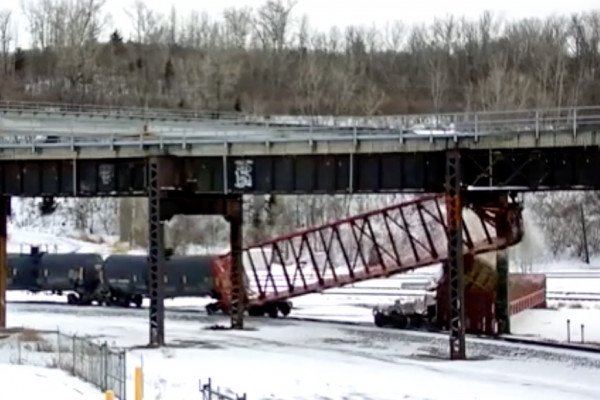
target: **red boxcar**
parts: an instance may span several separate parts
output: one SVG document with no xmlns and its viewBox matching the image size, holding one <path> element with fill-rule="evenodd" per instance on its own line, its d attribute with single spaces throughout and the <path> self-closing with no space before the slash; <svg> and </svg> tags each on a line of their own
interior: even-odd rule
<svg viewBox="0 0 600 400">
<path fill-rule="evenodd" d="M 471 262 L 467 259 L 465 263 L 465 328 L 467 333 L 490 335 L 496 335 L 498 331 L 496 316 L 496 272 L 493 266 L 480 259 Z M 533 308 L 546 307 L 546 277 L 542 274 L 509 274 L 509 314 L 514 315 L 522 311 Z M 448 296 L 448 282 L 446 274 L 438 286 L 437 297 L 437 314 L 438 328 L 448 330 L 450 318 Z M 476 284 L 477 280 L 485 282 L 483 284 Z M 484 275 L 487 279 L 477 279 Z M 494 273 L 489 277 L 490 270 Z"/>
</svg>

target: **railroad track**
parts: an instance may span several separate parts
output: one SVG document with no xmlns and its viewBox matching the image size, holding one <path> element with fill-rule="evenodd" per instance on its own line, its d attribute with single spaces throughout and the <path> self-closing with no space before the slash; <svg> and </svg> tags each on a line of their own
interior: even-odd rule
<svg viewBox="0 0 600 400">
<path fill-rule="evenodd" d="M 561 272 L 546 272 L 545 274 L 548 279 L 600 279 L 600 270 L 596 271 L 587 271 L 567 272 L 569 271 Z"/>
<path fill-rule="evenodd" d="M 600 302 L 600 292 L 583 292 L 561 291 L 548 291 L 546 294 L 546 299 L 550 301 L 577 301 L 596 302 Z"/>
<path fill-rule="evenodd" d="M 505 343 L 526 346 L 530 348 L 568 350 L 579 352 L 600 354 L 600 345 L 590 344 L 563 343 L 547 340 L 531 339 L 510 335 L 506 335 L 498 337 L 492 337 L 480 335 L 467 335 L 467 339 L 475 340 L 481 343 Z M 308 323 L 367 328 L 375 330 L 387 330 L 407 333 L 426 334 L 438 338 L 446 338 L 448 333 L 436 331 L 427 331 L 405 330 L 390 328 L 376 328 L 372 322 L 335 320 L 324 318 L 317 318 L 294 316 L 293 312 L 289 317 L 273 320 L 267 317 L 248 317 L 248 319 L 263 319 L 275 322 L 288 320 Z M 38 306 L 56 306 L 60 308 L 76 310 L 80 312 L 86 309 L 103 315 L 107 317 L 116 316 L 121 316 L 125 313 L 141 316 L 146 315 L 147 307 L 137 308 L 110 308 L 94 306 L 83 307 L 70 305 L 65 303 L 41 302 L 20 302 L 8 302 L 14 304 Z M 168 308 L 167 312 L 177 319 L 193 320 L 200 316 L 211 318 L 207 316 L 202 308 L 196 309 L 189 307 Z"/>
<path fill-rule="evenodd" d="M 600 344 L 589 344 L 561 343 L 549 340 L 531 339 L 510 335 L 505 335 L 497 337 L 493 337 L 480 335 L 472 335 L 466 334 L 467 338 L 495 342 L 500 342 L 524 345 L 530 347 L 553 348 L 551 349 L 571 350 L 579 352 L 594 353 L 600 354 Z M 374 327 L 373 323 L 350 321 L 329 320 L 325 319 L 300 317 L 289 316 L 288 318 L 293 320 L 314 323 L 325 323 L 333 325 L 364 327 Z M 403 330 L 392 328 L 377 328 L 382 329 L 396 330 L 406 332 L 410 332 L 427 333 L 433 335 L 446 337 L 448 333 L 442 332 L 420 331 Z"/>
</svg>

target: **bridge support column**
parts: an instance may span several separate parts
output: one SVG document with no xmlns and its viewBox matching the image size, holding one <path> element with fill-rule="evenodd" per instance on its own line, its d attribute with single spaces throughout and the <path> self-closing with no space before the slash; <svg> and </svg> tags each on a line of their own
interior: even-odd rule
<svg viewBox="0 0 600 400">
<path fill-rule="evenodd" d="M 510 334 L 509 294 L 508 289 L 509 264 L 507 250 L 499 250 L 496 255 L 497 280 L 496 307 L 496 319 L 498 322 L 498 334 Z"/>
<path fill-rule="evenodd" d="M 510 334 L 510 323 L 509 300 L 508 286 L 509 270 L 508 250 L 499 250 L 496 254 L 497 284 L 496 293 L 496 319 L 498 322 L 498 334 Z M 496 221 L 497 236 L 508 238 L 511 234 L 511 228 L 509 224 L 508 218 L 505 213 L 498 213 Z M 501 195 L 498 202 L 503 209 L 507 209 L 508 205 L 508 195 Z"/>
<path fill-rule="evenodd" d="M 231 329 L 238 329 L 240 330 L 244 328 L 245 296 L 246 292 L 243 262 L 242 258 L 243 230 L 243 201 L 241 196 L 227 200 L 226 218 L 230 224 L 231 269 L 230 270 L 231 294 L 231 308 L 230 312 L 231 320 Z"/>
<path fill-rule="evenodd" d="M 6 244 L 7 240 L 7 216 L 10 212 L 10 198 L 6 197 L 0 197 L 0 329 L 3 329 L 7 327 L 6 311 L 6 296 L 8 272 Z"/>
<path fill-rule="evenodd" d="M 159 160 L 155 158 L 151 158 L 148 163 L 148 212 L 149 220 L 148 265 L 149 269 L 150 325 L 150 339 L 149 346 L 154 347 L 159 347 L 165 344 L 164 336 L 164 270 L 163 266 L 164 262 L 164 232 L 160 213 L 161 193 L 159 183 Z"/>
<path fill-rule="evenodd" d="M 452 150 L 447 153 L 446 168 L 446 181 L 448 232 L 448 268 L 449 278 L 450 326 L 450 357 L 453 361 L 466 359 L 465 327 L 464 290 L 463 242 L 462 211 L 461 163 L 460 152 L 456 150 Z"/>
</svg>

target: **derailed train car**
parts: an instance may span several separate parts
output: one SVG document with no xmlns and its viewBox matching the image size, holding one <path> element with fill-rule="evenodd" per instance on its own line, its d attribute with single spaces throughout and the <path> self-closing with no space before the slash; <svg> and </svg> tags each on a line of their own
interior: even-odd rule
<svg viewBox="0 0 600 400">
<path fill-rule="evenodd" d="M 464 269 L 465 281 L 465 312 L 465 331 L 472 334 L 497 335 L 500 331 L 496 315 L 497 283 L 497 275 L 495 261 L 495 252 L 484 256 L 470 257 L 465 257 Z M 397 301 L 392 305 L 385 307 L 376 307 L 373 311 L 375 325 L 382 327 L 392 327 L 402 329 L 423 329 L 433 331 L 449 329 L 450 325 L 449 292 L 448 275 L 444 274 L 422 297 L 408 301 Z M 526 309 L 546 307 L 546 277 L 542 274 L 512 274 L 508 275 L 508 312 L 510 316 L 514 315 Z"/>
</svg>

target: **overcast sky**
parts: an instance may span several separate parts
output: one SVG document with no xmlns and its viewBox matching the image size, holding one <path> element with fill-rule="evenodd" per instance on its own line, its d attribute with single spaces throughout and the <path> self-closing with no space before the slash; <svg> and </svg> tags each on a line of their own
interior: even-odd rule
<svg viewBox="0 0 600 400">
<path fill-rule="evenodd" d="M 349 25 L 379 25 L 398 20 L 408 23 L 432 21 L 434 17 L 452 14 L 457 16 L 476 17 L 486 10 L 490 10 L 509 19 L 527 17 L 539 17 L 555 14 L 568 14 L 600 8 L 600 0 L 477 0 L 301 0 L 297 0 L 295 15 L 299 16 L 305 14 L 309 16 L 311 26 L 320 30 L 327 30 L 334 25 L 341 27 Z M 256 8 L 266 1 L 264 0 L 146 0 L 145 4 L 158 11 L 168 13 L 173 4 L 181 16 L 193 9 L 204 10 L 217 17 L 224 8 L 245 5 Z M 123 32 L 129 31 L 131 25 L 124 10 L 134 2 L 130 0 L 106 0 L 106 10 L 114 17 L 110 29 L 118 28 Z M 0 9 L 12 9 L 19 18 L 18 24 L 20 45 L 25 45 L 27 22 L 21 15 L 21 0 L 0 0 Z"/>
</svg>

